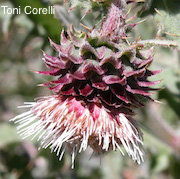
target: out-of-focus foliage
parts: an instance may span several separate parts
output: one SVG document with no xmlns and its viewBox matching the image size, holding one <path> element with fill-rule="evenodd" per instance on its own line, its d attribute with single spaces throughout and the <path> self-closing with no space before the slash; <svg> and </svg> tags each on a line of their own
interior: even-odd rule
<svg viewBox="0 0 180 179">
<path fill-rule="evenodd" d="M 176 40 L 180 45 L 180 38 L 177 37 L 180 37 L 180 30 L 179 32 L 180 26 L 180 20 L 179 22 L 180 16 L 180 5 L 179 0 L 170 0 L 172 1 L 165 0 L 157 1 L 153 0 L 152 2 L 151 6 L 147 6 L 145 9 L 147 10 L 145 11 L 141 11 L 140 15 L 141 17 L 146 16 L 150 14 L 153 14 L 155 19 L 157 22 L 159 26 L 159 30 L 161 30 L 161 34 L 167 38 L 165 39 L 169 39 Z"/>
<path fill-rule="evenodd" d="M 51 55 L 55 51 L 49 46 L 48 37 L 59 44 L 60 33 L 64 25 L 66 27 L 73 22 L 75 27 L 81 29 L 79 23 L 81 23 L 91 28 L 98 24 L 96 20 L 100 15 L 97 13 L 89 13 L 80 21 L 85 12 L 78 9 L 74 9 L 68 13 L 68 8 L 63 5 L 63 1 L 58 0 L 7 0 L 5 1 L 0 1 L 0 5 L 6 5 L 10 7 L 23 7 L 27 5 L 34 7 L 45 7 L 51 3 L 58 3 L 55 17 L 52 15 L 27 15 L 22 13 L 21 15 L 3 15 L 2 10 L 0 12 L 0 115 L 0 178 L 7 179 L 49 178 L 48 179 L 70 178 L 93 179 L 100 178 L 107 179 L 111 178 L 116 179 L 150 179 L 176 179 L 180 178 L 180 138 L 180 67 L 179 48 L 175 49 L 160 47 L 156 47 L 155 51 L 154 62 L 150 68 L 154 70 L 163 69 L 162 73 L 154 77 L 162 80 L 161 84 L 157 86 L 163 88 L 154 94 L 154 99 L 158 99 L 161 103 L 149 103 L 146 108 L 137 111 L 136 119 L 142 124 L 142 128 L 144 135 L 145 162 L 140 165 L 135 164 L 126 156 L 123 158 L 119 152 L 111 152 L 102 157 L 95 155 L 91 156 L 92 152 L 91 149 L 77 156 L 75 164 L 75 169 L 71 171 L 71 159 L 70 155 L 67 151 L 62 161 L 58 161 L 57 157 L 54 153 L 50 153 L 49 149 L 45 150 L 37 150 L 39 143 L 29 139 L 23 140 L 16 133 L 16 126 L 12 125 L 8 120 L 25 110 L 15 108 L 22 105 L 24 101 L 33 101 L 34 98 L 48 94 L 48 90 L 36 85 L 48 80 L 48 77 L 41 76 L 33 73 L 32 70 L 42 70 L 44 67 L 41 58 L 41 48 Z M 135 27 L 131 35 L 132 39 L 136 39 L 140 36 L 144 39 L 160 38 L 161 39 L 172 39 L 180 43 L 179 32 L 179 24 L 180 8 L 178 0 L 174 0 L 170 1 L 166 0 L 152 1 L 147 0 L 146 3 L 135 3 L 131 5 L 133 7 L 130 14 L 138 13 L 139 17 L 133 20 L 138 22 L 145 18 L 147 20 Z"/>
</svg>

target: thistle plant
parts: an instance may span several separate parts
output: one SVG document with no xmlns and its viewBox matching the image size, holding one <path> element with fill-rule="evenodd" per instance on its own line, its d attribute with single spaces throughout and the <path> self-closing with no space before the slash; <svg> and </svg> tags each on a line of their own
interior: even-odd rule
<svg viewBox="0 0 180 179">
<path fill-rule="evenodd" d="M 67 148 L 72 153 L 72 167 L 74 164 L 74 159 L 77 152 L 85 151 L 88 146 L 92 148 L 96 154 L 118 149 L 124 155 L 123 147 L 130 157 L 139 164 L 143 161 L 143 152 L 141 151 L 143 143 L 142 133 L 137 122 L 133 119 L 134 109 L 144 107 L 144 101 L 151 100 L 151 91 L 158 90 L 150 87 L 161 81 L 149 81 L 148 77 L 158 74 L 161 70 L 156 71 L 152 71 L 148 69 L 153 60 L 153 45 L 174 45 L 156 40 L 128 42 L 128 32 L 139 23 L 127 24 L 127 15 L 126 10 L 127 2 L 124 0 L 96 0 L 86 1 L 97 6 L 99 5 L 108 7 L 108 12 L 105 19 L 102 23 L 100 28 L 88 29 L 88 32 L 74 31 L 72 24 L 67 31 L 62 30 L 60 44 L 57 44 L 50 40 L 51 46 L 58 52 L 58 56 L 51 56 L 43 52 L 43 60 L 49 70 L 47 71 L 36 71 L 36 73 L 57 77 L 53 80 L 41 85 L 48 86 L 52 93 L 52 95 L 39 98 L 34 102 L 26 103 L 24 107 L 30 107 L 29 111 L 19 115 L 11 120 L 19 124 L 18 129 L 18 133 L 25 138 L 29 136 L 37 137 L 40 142 L 40 147 L 45 148 L 49 147 L 54 152 L 56 152 L 60 160 Z M 72 1 L 72 5 L 77 5 L 82 1 Z M 146 44 L 152 46 L 147 49 Z"/>
</svg>

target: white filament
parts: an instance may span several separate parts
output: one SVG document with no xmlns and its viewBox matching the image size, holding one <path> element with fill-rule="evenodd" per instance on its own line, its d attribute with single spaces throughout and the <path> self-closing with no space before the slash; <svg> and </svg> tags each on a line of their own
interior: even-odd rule
<svg viewBox="0 0 180 179">
<path fill-rule="evenodd" d="M 56 97 L 50 96 L 52 97 L 47 97 L 40 101 L 32 103 L 26 103 L 27 105 L 20 107 L 31 107 L 30 111 L 24 113 L 17 116 L 10 121 L 20 124 L 17 128 L 18 132 L 24 138 L 31 136 L 33 136 L 33 140 L 38 135 L 38 141 L 40 140 L 41 144 L 40 148 L 45 148 L 50 147 L 51 151 L 56 152 L 59 157 L 60 154 L 59 160 L 61 160 L 65 151 L 68 146 L 72 146 L 72 169 L 74 166 L 74 159 L 77 152 L 85 151 L 87 147 L 95 142 L 101 149 L 106 151 L 119 149 L 122 155 L 125 155 L 120 146 L 121 144 L 127 152 L 129 156 L 131 156 L 133 160 L 140 164 L 143 159 L 143 154 L 140 149 L 140 146 L 143 144 L 141 140 L 141 133 L 137 127 L 130 120 L 126 118 L 124 114 L 120 113 L 118 117 L 119 122 L 117 123 L 116 119 L 112 118 L 106 110 L 102 107 L 98 118 L 94 120 L 91 113 L 88 109 L 89 108 L 85 109 L 83 114 L 77 118 L 76 115 L 76 111 L 68 112 L 69 107 L 67 101 L 65 101 L 59 105 L 59 99 Z M 63 148 L 61 152 L 62 146 Z"/>
</svg>

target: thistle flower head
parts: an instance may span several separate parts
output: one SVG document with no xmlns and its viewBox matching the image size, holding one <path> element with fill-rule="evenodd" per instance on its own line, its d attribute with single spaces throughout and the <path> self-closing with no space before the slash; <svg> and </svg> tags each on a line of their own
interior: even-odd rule
<svg viewBox="0 0 180 179">
<path fill-rule="evenodd" d="M 89 30 L 87 33 L 74 31 L 71 25 L 67 32 L 62 31 L 60 45 L 55 43 L 50 39 L 51 46 L 58 52 L 58 56 L 51 56 L 43 52 L 44 57 L 43 60 L 50 71 L 36 71 L 41 74 L 54 76 L 58 78 L 42 85 L 47 86 L 55 95 L 42 98 L 33 103 L 29 103 L 26 107 L 31 107 L 30 111 L 18 116 L 13 119 L 16 123 L 20 123 L 19 129 L 19 133 L 25 137 L 32 135 L 38 135 L 41 142 L 41 147 L 46 148 L 49 146 L 59 156 L 62 145 L 65 148 L 61 151 L 60 160 L 67 146 L 72 150 L 72 162 L 77 151 L 84 151 L 89 146 L 96 152 L 100 153 L 107 151 L 119 149 L 124 156 L 121 146 L 122 144 L 130 157 L 139 163 L 143 160 L 143 155 L 140 149 L 142 142 L 142 134 L 136 123 L 131 116 L 134 115 L 133 108 L 144 106 L 144 99 L 151 99 L 149 91 L 156 90 L 149 87 L 156 84 L 160 81 L 150 82 L 147 78 L 160 72 L 161 71 L 151 71 L 147 69 L 153 59 L 153 47 L 149 49 L 145 49 L 143 45 L 138 44 L 137 42 L 131 43 L 127 42 L 127 31 L 128 27 L 133 27 L 137 24 L 126 24 L 126 19 L 127 15 L 124 13 L 125 1 L 117 1 L 113 0 L 106 21 L 99 30 L 95 29 Z"/>
</svg>

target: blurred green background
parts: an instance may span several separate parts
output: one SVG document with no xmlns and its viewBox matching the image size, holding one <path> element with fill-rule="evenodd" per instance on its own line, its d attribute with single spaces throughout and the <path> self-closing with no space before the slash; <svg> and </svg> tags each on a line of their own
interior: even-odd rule
<svg viewBox="0 0 180 179">
<path fill-rule="evenodd" d="M 145 162 L 140 165 L 133 162 L 128 156 L 122 157 L 120 152 L 111 152 L 101 157 L 94 156 L 90 159 L 92 152 L 90 148 L 85 152 L 77 155 L 75 162 L 75 169 L 71 170 L 71 156 L 67 151 L 61 161 L 58 161 L 58 157 L 48 149 L 44 149 L 38 150 L 39 143 L 29 138 L 24 140 L 16 133 L 16 126 L 8 121 L 13 117 L 25 111 L 24 109 L 16 108 L 26 102 L 32 101 L 37 97 L 46 95 L 50 93 L 47 88 L 38 87 L 37 85 L 49 80 L 49 77 L 35 74 L 31 71 L 36 70 L 41 70 L 46 69 L 41 59 L 42 55 L 41 49 L 51 55 L 56 52 L 49 46 L 48 37 L 50 37 L 54 42 L 59 43 L 61 29 L 66 27 L 73 22 L 75 28 L 80 28 L 79 24 L 80 20 L 84 13 L 83 10 L 75 9 L 68 13 L 68 3 L 64 7 L 62 0 L 0 0 L 0 6 L 17 7 L 21 6 L 22 8 L 28 5 L 34 7 L 45 7 L 56 4 L 56 15 L 27 15 L 23 13 L 19 15 L 4 15 L 1 7 L 0 10 L 0 179 L 62 179 L 66 178 L 79 179 L 94 179 L 98 178 L 107 179 L 180 179 L 180 65 L 179 48 L 175 48 L 155 47 L 154 63 L 149 67 L 153 70 L 163 69 L 162 73 L 158 75 L 151 80 L 161 79 L 163 81 L 157 86 L 162 89 L 153 95 L 153 99 L 157 99 L 160 103 L 147 103 L 146 108 L 137 110 L 135 118 L 141 124 L 141 128 L 144 134 L 144 155 Z M 136 39 L 140 36 L 144 39 L 156 38 L 174 40 L 180 44 L 180 4 L 178 0 L 160 0 L 158 1 L 149 0 L 128 6 L 128 8 L 132 7 L 131 14 L 137 13 L 137 17 L 134 21 L 146 20 L 133 29 L 131 34 L 132 39 Z M 100 12 L 87 14 L 80 22 L 89 27 L 93 27 Z"/>
</svg>

